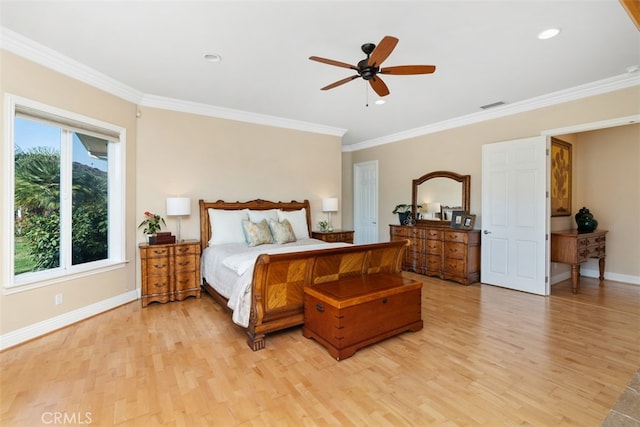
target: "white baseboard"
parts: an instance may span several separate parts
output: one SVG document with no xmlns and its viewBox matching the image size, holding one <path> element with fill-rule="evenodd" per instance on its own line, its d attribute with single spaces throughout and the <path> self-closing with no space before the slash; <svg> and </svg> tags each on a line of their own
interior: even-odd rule
<svg viewBox="0 0 640 427">
<path fill-rule="evenodd" d="M 609 272 L 605 272 L 605 279 L 608 280 L 626 283 L 636 285 L 640 285 L 640 277 L 614 273 Z M 571 278 L 571 271 L 567 271 L 562 273 L 551 276 L 551 284 L 553 285 L 562 281 L 567 280 Z M 599 269 L 592 269 L 580 268 L 580 275 L 585 277 L 598 278 L 599 276 Z"/>
<path fill-rule="evenodd" d="M 85 319 L 111 309 L 135 300 L 139 298 L 139 290 L 133 290 L 128 292 L 60 315 L 28 326 L 8 333 L 0 336 L 0 351 L 14 346 Z"/>
</svg>

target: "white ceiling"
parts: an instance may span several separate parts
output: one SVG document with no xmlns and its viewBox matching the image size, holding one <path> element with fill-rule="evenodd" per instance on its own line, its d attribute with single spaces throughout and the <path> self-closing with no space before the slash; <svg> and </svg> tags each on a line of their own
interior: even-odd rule
<svg viewBox="0 0 640 427">
<path fill-rule="evenodd" d="M 508 106 L 596 83 L 636 78 L 639 73 L 627 74 L 627 67 L 640 65 L 640 32 L 617 0 L 449 1 L 103 1 L 0 1 L 0 26 L 51 49 L 143 94 L 146 99 L 161 99 L 289 120 L 305 122 L 345 130 L 343 145 L 389 139 L 397 134 L 480 113 L 480 106 L 503 100 Z M 438 67 L 433 75 L 383 76 L 391 92 L 383 106 L 372 104 L 378 98 L 361 78 L 328 91 L 319 91 L 323 86 L 353 74 L 351 70 L 310 61 L 307 57 L 314 55 L 354 64 L 365 57 L 359 47 L 366 42 L 377 43 L 384 35 L 394 35 L 401 41 L 383 65 L 432 64 Z M 561 34 L 552 40 L 537 40 L 537 33 L 549 27 L 561 28 Z M 207 52 L 222 55 L 222 62 L 210 63 L 202 58 Z"/>
</svg>

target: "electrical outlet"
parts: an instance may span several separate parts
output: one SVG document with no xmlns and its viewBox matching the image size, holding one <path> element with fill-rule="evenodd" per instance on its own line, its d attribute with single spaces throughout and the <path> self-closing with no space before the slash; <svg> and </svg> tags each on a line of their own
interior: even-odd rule
<svg viewBox="0 0 640 427">
<path fill-rule="evenodd" d="M 63 302 L 63 294 L 61 293 L 55 295 L 55 304 L 57 305 L 61 305 Z"/>
</svg>

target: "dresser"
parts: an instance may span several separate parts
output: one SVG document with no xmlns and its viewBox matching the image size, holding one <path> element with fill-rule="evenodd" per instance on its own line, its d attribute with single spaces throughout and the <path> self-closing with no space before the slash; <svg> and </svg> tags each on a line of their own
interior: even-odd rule
<svg viewBox="0 0 640 427">
<path fill-rule="evenodd" d="M 350 230 L 335 230 L 331 231 L 312 231 L 312 238 L 322 240 L 328 242 L 338 242 L 353 243 L 354 239 L 354 231 Z"/>
<path fill-rule="evenodd" d="M 200 242 L 195 239 L 178 243 L 166 244 L 139 244 L 141 261 L 142 283 L 141 299 L 143 308 L 152 302 L 166 303 L 172 301 L 180 301 L 190 296 L 201 297 L 200 279 Z"/>
<path fill-rule="evenodd" d="M 599 277 L 601 284 L 604 279 L 606 248 L 606 236 L 607 230 L 598 230 L 587 233 L 580 233 L 576 230 L 565 230 L 551 233 L 551 262 L 571 264 L 571 270 L 572 292 L 577 293 L 579 286 L 580 264 L 590 258 L 597 258 L 599 261 Z"/>
<path fill-rule="evenodd" d="M 390 240 L 402 240 L 409 239 L 412 243 L 406 250 L 403 261 L 403 270 L 416 272 L 423 275 L 439 277 L 443 279 L 450 280 L 466 285 L 479 281 L 480 277 L 480 230 L 464 230 L 441 227 L 434 227 L 427 225 L 404 226 L 400 225 L 390 225 Z"/>
</svg>

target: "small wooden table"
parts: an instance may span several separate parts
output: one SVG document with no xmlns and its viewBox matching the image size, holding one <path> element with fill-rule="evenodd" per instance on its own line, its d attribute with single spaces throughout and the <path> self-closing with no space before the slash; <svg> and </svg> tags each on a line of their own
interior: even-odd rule
<svg viewBox="0 0 640 427">
<path fill-rule="evenodd" d="M 606 247 L 606 236 L 607 230 L 598 230 L 587 233 L 580 233 L 576 230 L 566 230 L 551 232 L 551 262 L 571 264 L 572 293 L 577 293 L 579 286 L 580 263 L 585 261 L 589 258 L 595 258 L 599 259 L 599 272 L 600 286 L 603 285 L 605 267 Z"/>
<path fill-rule="evenodd" d="M 303 337 L 312 338 L 321 343 L 337 361 L 352 356 L 358 349 L 406 331 L 416 331 L 423 328 L 423 322 L 421 318 L 421 282 L 405 278 L 401 274 L 385 273 L 368 274 L 320 284 L 304 288 L 304 318 Z"/>
</svg>

